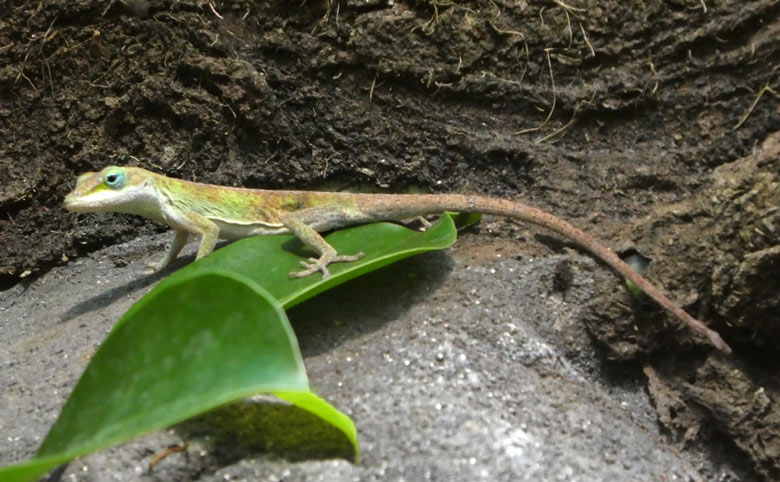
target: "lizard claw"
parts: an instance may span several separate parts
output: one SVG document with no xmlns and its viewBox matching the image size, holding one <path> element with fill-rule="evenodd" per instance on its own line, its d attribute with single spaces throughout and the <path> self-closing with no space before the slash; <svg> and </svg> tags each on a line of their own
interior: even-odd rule
<svg viewBox="0 0 780 482">
<path fill-rule="evenodd" d="M 421 229 L 419 231 L 424 232 L 433 225 L 432 223 L 428 221 L 425 217 L 421 216 L 420 215 L 417 219 L 422 225 Z"/>
<path fill-rule="evenodd" d="M 147 262 L 145 268 L 142 273 L 146 275 L 151 275 L 158 272 L 163 270 L 167 265 L 166 260 L 164 259 L 158 262 Z"/>
<path fill-rule="evenodd" d="M 319 271 L 323 272 L 322 273 L 322 279 L 327 279 L 330 277 L 330 273 L 327 268 L 327 264 L 321 263 L 317 260 L 313 258 L 310 258 L 311 262 L 303 261 L 299 262 L 304 269 L 301 271 L 295 272 L 291 272 L 290 275 L 291 278 L 301 278 L 309 276 Z"/>
<path fill-rule="evenodd" d="M 364 252 L 360 252 L 354 255 L 323 255 L 319 258 L 311 258 L 307 261 L 301 261 L 300 264 L 304 269 L 301 271 L 289 273 L 291 278 L 301 278 L 309 276 L 317 272 L 322 272 L 322 280 L 328 279 L 331 275 L 327 267 L 330 263 L 339 262 L 352 262 L 364 257 Z"/>
</svg>

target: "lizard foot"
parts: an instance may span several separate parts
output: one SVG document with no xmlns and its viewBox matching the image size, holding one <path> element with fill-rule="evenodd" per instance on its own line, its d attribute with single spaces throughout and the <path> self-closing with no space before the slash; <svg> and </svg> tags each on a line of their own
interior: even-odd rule
<svg viewBox="0 0 780 482">
<path fill-rule="evenodd" d="M 150 263 L 146 263 L 146 265 L 142 272 L 142 274 L 147 275 L 151 275 L 159 271 L 160 270 L 159 263 L 153 262 L 148 262 Z"/>
<path fill-rule="evenodd" d="M 157 262 L 150 262 L 146 263 L 146 268 L 141 272 L 146 275 L 150 275 L 158 272 L 163 270 L 169 263 L 167 257 Z"/>
<path fill-rule="evenodd" d="M 425 217 L 421 216 L 420 216 L 416 219 L 423 225 L 420 229 L 421 232 L 424 232 L 433 225 L 432 223 L 428 221 Z"/>
<path fill-rule="evenodd" d="M 327 267 L 330 264 L 336 262 L 352 262 L 364 257 L 364 252 L 360 252 L 354 255 L 340 255 L 332 256 L 324 255 L 319 258 L 309 258 L 309 260 L 300 262 L 304 270 L 290 273 L 290 278 L 301 278 L 309 276 L 317 272 L 322 272 L 322 280 L 330 278 L 330 273 Z"/>
</svg>

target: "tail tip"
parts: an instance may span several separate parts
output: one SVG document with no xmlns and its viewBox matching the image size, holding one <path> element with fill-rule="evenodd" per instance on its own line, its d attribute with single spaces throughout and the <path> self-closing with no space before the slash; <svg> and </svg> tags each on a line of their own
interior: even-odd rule
<svg viewBox="0 0 780 482">
<path fill-rule="evenodd" d="M 717 348 L 723 352 L 727 354 L 731 354 L 732 350 L 730 346 L 725 342 L 717 332 L 709 329 L 707 334 L 709 338 L 711 343 Z"/>
</svg>

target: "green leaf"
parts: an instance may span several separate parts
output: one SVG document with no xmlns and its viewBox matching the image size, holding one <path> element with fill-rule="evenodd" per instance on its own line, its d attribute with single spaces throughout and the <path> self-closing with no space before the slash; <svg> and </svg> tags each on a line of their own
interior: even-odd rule
<svg viewBox="0 0 780 482">
<path fill-rule="evenodd" d="M 354 424 L 350 418 L 337 410 L 318 396 L 311 392 L 274 392 L 273 395 L 315 415 L 328 422 L 343 432 L 348 438 L 355 449 L 355 463 L 359 458 L 357 434 Z"/>
<path fill-rule="evenodd" d="M 452 217 L 445 215 L 425 231 L 415 231 L 396 224 L 379 223 L 335 231 L 325 238 L 341 254 L 365 253 L 364 257 L 352 263 L 333 263 L 329 268 L 332 276 L 324 281 L 319 273 L 301 279 L 290 279 L 289 273 L 301 270 L 300 262 L 315 255 L 292 235 L 250 237 L 219 249 L 210 255 L 179 270 L 154 289 L 159 289 L 184 277 L 206 270 L 217 269 L 235 273 L 252 280 L 264 288 L 281 303 L 284 308 L 289 308 L 313 296 L 361 275 L 380 268 L 404 258 L 427 251 L 445 249 L 454 243 L 457 233 Z M 466 222 L 473 222 L 473 218 L 467 218 Z"/>
<path fill-rule="evenodd" d="M 168 426 L 225 403 L 259 392 L 309 392 L 308 381 L 294 334 L 279 303 L 253 282 L 230 272 L 202 271 L 184 277 L 160 290 L 153 290 L 126 313 L 95 354 L 38 452 L 39 459 L 0 470 L 0 480 L 30 480 L 62 462 L 152 430 Z"/>
<path fill-rule="evenodd" d="M 32 460 L 8 467 L 0 468 L 0 481 L 5 482 L 26 482 L 36 480 L 42 475 L 57 466 L 70 460 L 80 454 L 58 454 L 57 456 L 47 457 L 38 457 Z"/>
<path fill-rule="evenodd" d="M 356 262 L 330 265 L 331 278 L 323 281 L 319 273 L 302 279 L 289 279 L 289 272 L 300 270 L 300 261 L 314 255 L 293 236 L 270 236 L 249 238 L 224 247 L 196 263 L 188 265 L 164 280 L 123 316 L 93 358 L 33 461 L 0 469 L 0 481 L 31 481 L 50 469 L 73 458 L 141 434 L 182 421 L 217 406 L 259 392 L 268 392 L 316 415 L 342 431 L 358 451 L 356 431 L 351 420 L 309 390 L 297 343 L 281 306 L 289 308 L 325 290 L 414 254 L 448 247 L 456 240 L 455 224 L 449 214 L 421 233 L 394 224 L 382 223 L 336 231 L 325 238 L 342 254 L 352 254 L 361 251 L 367 255 Z M 460 216 L 458 225 L 465 226 L 479 219 L 472 216 Z"/>
<path fill-rule="evenodd" d="M 637 252 L 635 252 L 626 256 L 623 260 L 635 271 L 640 274 L 644 273 L 649 265 L 650 260 Z M 629 279 L 625 279 L 626 284 L 630 292 L 636 297 L 640 297 L 643 293 L 642 289 L 630 280 Z"/>
<path fill-rule="evenodd" d="M 133 306 L 120 320 L 121 325 L 106 339 L 94 356 L 39 450 L 39 456 L 69 450 L 74 444 L 87 447 L 101 447 L 153 429 L 170 425 L 221 404 L 262 391 L 308 390 L 308 381 L 294 334 L 279 304 L 260 287 L 232 273 L 208 272 L 194 274 L 145 297 Z"/>
<path fill-rule="evenodd" d="M 448 212 L 447 214 L 452 217 L 455 225 L 458 230 L 464 229 L 465 228 L 480 221 L 483 215 L 479 213 L 464 213 Z"/>
</svg>

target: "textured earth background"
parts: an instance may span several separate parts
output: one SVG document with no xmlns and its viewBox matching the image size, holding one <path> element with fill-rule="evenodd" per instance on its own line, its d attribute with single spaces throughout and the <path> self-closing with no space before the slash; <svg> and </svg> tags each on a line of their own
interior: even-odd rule
<svg viewBox="0 0 780 482">
<path fill-rule="evenodd" d="M 115 215 L 71 215 L 60 204 L 78 174 L 113 164 L 139 165 L 186 179 L 249 187 L 344 188 L 367 185 L 379 190 L 421 189 L 432 192 L 473 192 L 521 199 L 560 215 L 620 250 L 635 250 L 652 260 L 647 274 L 697 317 L 711 323 L 735 349 L 733 357 L 722 356 L 654 308 L 616 287 L 616 277 L 597 264 L 585 265 L 573 275 L 594 277 L 593 294 L 577 312 L 578 323 L 550 330 L 548 342 L 600 384 L 649 392 L 668 443 L 680 450 L 729 460 L 749 480 L 780 480 L 780 347 L 780 103 L 780 4 L 775 1 L 674 0 L 646 2 L 600 1 L 397 1 L 257 2 L 115 1 L 29 2 L 9 0 L 0 6 L 0 290 L 5 301 L 21 296 L 52 269 L 67 269 L 75 260 L 113 244 L 152 234 L 157 229 L 141 219 Z M 549 256 L 567 253 L 565 242 L 515 223 L 487 220 L 469 242 L 511 243 L 524 255 Z M 114 271 L 132 261 L 116 254 Z M 49 314 L 35 311 L 25 314 L 30 322 Z M 5 364 L 2 377 L 14 376 L 12 363 Z"/>
</svg>

